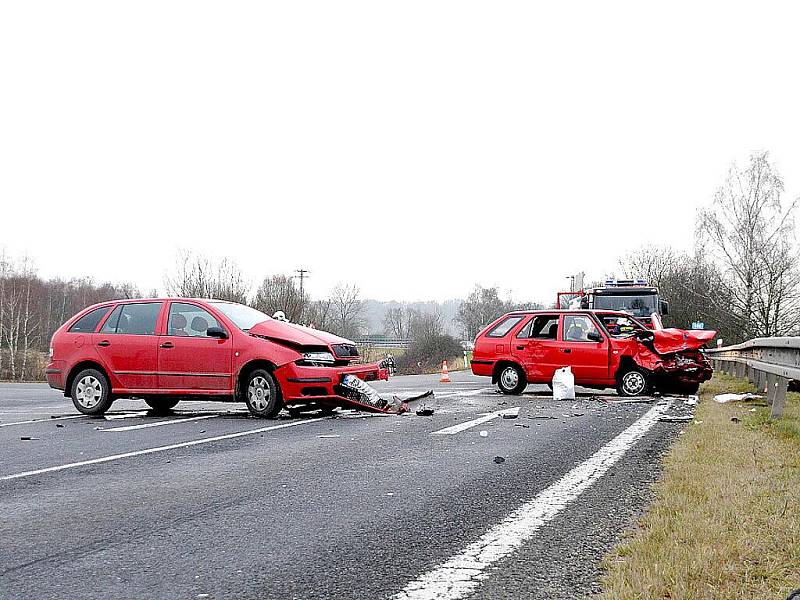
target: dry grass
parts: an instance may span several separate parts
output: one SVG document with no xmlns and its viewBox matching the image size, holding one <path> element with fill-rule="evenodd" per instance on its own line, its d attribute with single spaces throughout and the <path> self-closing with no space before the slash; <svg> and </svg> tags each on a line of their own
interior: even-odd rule
<svg viewBox="0 0 800 600">
<path fill-rule="evenodd" d="M 655 486 L 655 500 L 634 531 L 606 558 L 602 599 L 730 599 L 734 598 L 781 599 L 800 586 L 800 404 L 800 394 L 789 394 L 785 419 L 769 423 L 766 408 L 754 408 L 752 403 L 716 404 L 712 399 L 715 393 L 752 391 L 751 385 L 724 375 L 717 375 L 701 389 L 702 400 L 694 422 L 672 447 L 665 460 L 664 476 Z"/>
</svg>

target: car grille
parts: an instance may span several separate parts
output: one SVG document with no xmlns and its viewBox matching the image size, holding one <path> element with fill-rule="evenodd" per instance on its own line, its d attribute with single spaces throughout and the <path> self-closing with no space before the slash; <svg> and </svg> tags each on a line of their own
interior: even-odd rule
<svg viewBox="0 0 800 600">
<path fill-rule="evenodd" d="M 342 358 L 358 358 L 359 356 L 358 350 L 355 345 L 347 344 L 334 344 L 332 347 L 337 357 Z"/>
</svg>

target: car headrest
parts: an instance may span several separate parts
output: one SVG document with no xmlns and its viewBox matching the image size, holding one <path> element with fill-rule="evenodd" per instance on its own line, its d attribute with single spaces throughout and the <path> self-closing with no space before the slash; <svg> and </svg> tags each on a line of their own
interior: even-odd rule
<svg viewBox="0 0 800 600">
<path fill-rule="evenodd" d="M 191 325 L 191 329 L 198 332 L 204 332 L 208 329 L 209 325 L 207 320 L 201 316 L 197 316 L 192 319 Z"/>
</svg>

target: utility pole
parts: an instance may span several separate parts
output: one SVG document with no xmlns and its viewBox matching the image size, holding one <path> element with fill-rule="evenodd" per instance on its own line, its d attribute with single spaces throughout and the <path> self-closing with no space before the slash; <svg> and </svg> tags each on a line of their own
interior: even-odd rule
<svg viewBox="0 0 800 600">
<path fill-rule="evenodd" d="M 309 276 L 309 271 L 301 268 L 294 271 L 299 274 L 295 277 L 298 277 L 300 281 L 300 294 L 302 299 L 304 292 L 304 279 Z"/>
<path fill-rule="evenodd" d="M 309 271 L 305 269 L 301 268 L 294 271 L 299 274 L 295 277 L 299 278 L 300 298 L 301 299 L 300 314 L 297 320 L 301 320 L 305 309 L 305 305 L 304 286 L 304 282 L 305 278 L 309 276 Z"/>
</svg>

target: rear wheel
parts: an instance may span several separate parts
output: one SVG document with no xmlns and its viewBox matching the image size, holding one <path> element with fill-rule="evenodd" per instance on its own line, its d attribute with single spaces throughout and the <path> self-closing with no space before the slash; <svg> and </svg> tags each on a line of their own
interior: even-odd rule
<svg viewBox="0 0 800 600">
<path fill-rule="evenodd" d="M 104 414 L 110 407 L 113 401 L 110 392 L 110 385 L 105 374 L 98 370 L 90 368 L 81 371 L 73 379 L 70 391 L 74 406 L 81 413 L 92 416 Z"/>
<path fill-rule="evenodd" d="M 525 374 L 519 366 L 515 365 L 507 365 L 501 368 L 497 381 L 498 387 L 502 393 L 507 394 L 516 395 L 521 394 L 527 385 Z"/>
<path fill-rule="evenodd" d="M 173 398 L 146 398 L 145 402 L 155 413 L 167 413 L 179 403 L 179 399 Z"/>
<path fill-rule="evenodd" d="M 647 395 L 650 390 L 649 374 L 641 369 L 631 368 L 620 375 L 618 379 L 617 390 L 620 396 L 630 397 Z"/>
<path fill-rule="evenodd" d="M 273 418 L 277 416 L 283 405 L 279 388 L 272 375 L 264 369 L 257 369 L 249 374 L 245 382 L 244 393 L 244 398 L 249 411 L 255 416 L 265 418 Z"/>
</svg>

